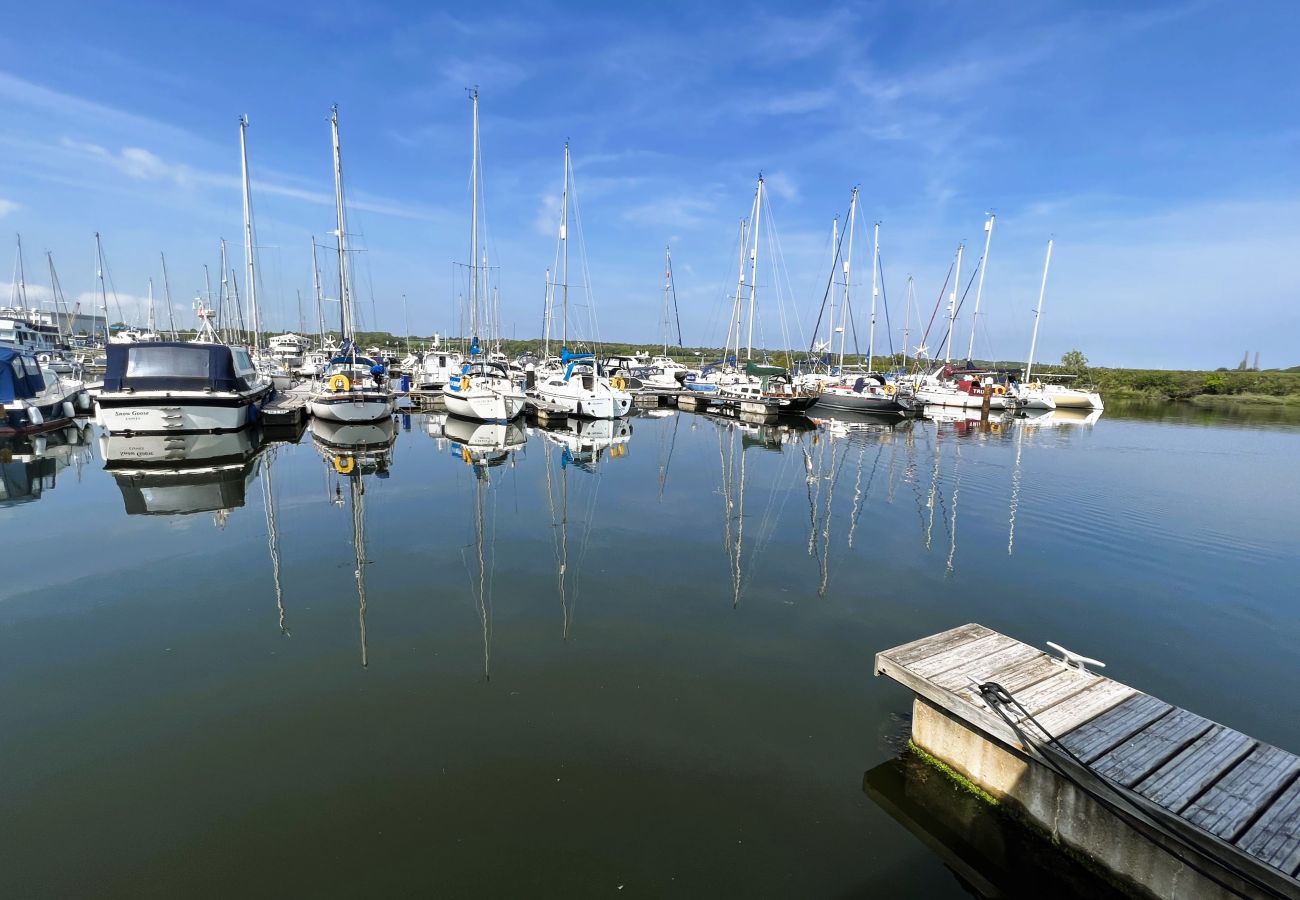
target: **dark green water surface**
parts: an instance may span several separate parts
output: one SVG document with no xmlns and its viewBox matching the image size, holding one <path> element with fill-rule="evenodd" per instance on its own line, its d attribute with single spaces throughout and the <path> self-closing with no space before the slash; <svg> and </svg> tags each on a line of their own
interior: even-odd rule
<svg viewBox="0 0 1300 900">
<path fill-rule="evenodd" d="M 1106 674 L 1293 751 L 1300 750 L 1300 567 L 1300 427 L 1287 421 L 1114 410 L 1095 422 L 1009 422 L 994 432 L 951 421 L 827 428 L 764 427 L 669 411 L 569 433 L 478 431 L 421 415 L 399 420 L 391 449 L 355 454 L 314 441 L 178 448 L 104 441 L 92 431 L 7 448 L 0 524 L 5 562 L 0 591 L 0 897 L 395 896 L 965 897 L 976 891 L 951 864 L 962 840 L 1004 827 L 900 760 L 911 702 L 904 688 L 872 676 L 875 651 L 973 620 L 1038 646 L 1049 639 L 1107 662 Z M 1060 860 L 994 862 L 987 876 L 1009 896 L 1105 896 Z M 197 475 L 190 467 L 203 452 L 227 454 L 225 467 Z M 136 458 L 170 452 L 178 459 L 144 476 Z"/>
</svg>

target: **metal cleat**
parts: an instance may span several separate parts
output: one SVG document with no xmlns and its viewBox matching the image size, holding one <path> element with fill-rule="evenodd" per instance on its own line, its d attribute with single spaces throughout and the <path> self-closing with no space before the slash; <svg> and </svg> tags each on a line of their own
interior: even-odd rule
<svg viewBox="0 0 1300 900">
<path fill-rule="evenodd" d="M 1049 640 L 1046 645 L 1062 654 L 1062 658 L 1057 661 L 1068 667 L 1075 668 L 1082 672 L 1092 674 L 1086 666 L 1091 665 L 1100 668 L 1104 668 L 1106 663 L 1073 652 Z"/>
</svg>

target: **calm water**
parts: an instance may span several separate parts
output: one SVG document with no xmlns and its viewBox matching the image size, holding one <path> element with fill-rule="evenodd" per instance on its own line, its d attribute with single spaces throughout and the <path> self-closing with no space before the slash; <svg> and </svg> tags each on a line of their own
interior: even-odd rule
<svg viewBox="0 0 1300 900">
<path fill-rule="evenodd" d="M 910 704 L 903 688 L 872 676 L 874 651 L 972 620 L 1038 645 L 1049 639 L 1108 662 L 1108 674 L 1292 750 L 1300 750 L 1300 617 L 1296 617 L 1300 426 L 1193 414 L 1152 419 L 1114 409 L 1096 423 L 1014 422 L 990 434 L 961 422 L 808 429 L 758 427 L 689 413 L 643 416 L 581 434 L 466 427 L 419 415 L 398 423 L 390 449 L 351 455 L 304 435 L 298 444 L 202 440 L 185 447 L 83 436 L 80 446 L 52 437 L 43 462 L 25 462 L 25 445 L 9 446 L 0 516 L 6 562 L 0 596 L 0 894 L 13 897 L 230 895 L 369 896 L 436 891 L 451 896 L 969 896 L 946 852 L 998 826 L 898 760 Z M 1008 893 L 1071 895 L 1069 867 L 1051 862 L 1004 876 Z M 208 473 L 140 475 L 140 459 L 166 453 L 210 461 Z"/>
</svg>

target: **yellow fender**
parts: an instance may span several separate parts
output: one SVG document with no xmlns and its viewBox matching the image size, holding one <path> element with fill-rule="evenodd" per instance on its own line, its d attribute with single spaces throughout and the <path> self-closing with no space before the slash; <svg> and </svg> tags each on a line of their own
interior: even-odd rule
<svg viewBox="0 0 1300 900">
<path fill-rule="evenodd" d="M 884 386 L 884 393 L 891 396 L 895 394 L 897 389 L 893 383 L 889 383 Z"/>
<path fill-rule="evenodd" d="M 459 386 L 460 390 L 465 391 L 470 388 L 471 382 L 469 375 L 463 375 L 460 377 Z"/>
<path fill-rule="evenodd" d="M 472 464 L 472 457 L 470 452 L 468 448 L 462 448 L 462 459 L 464 463 L 468 464 Z"/>
<path fill-rule="evenodd" d="M 347 375 L 339 373 L 334 375 L 329 379 L 328 384 L 329 389 L 334 392 L 347 392 L 351 390 L 351 382 Z"/>
<path fill-rule="evenodd" d="M 334 459 L 334 468 L 338 474 L 345 475 L 352 473 L 355 468 L 355 459 L 350 456 L 336 456 Z M 337 377 L 345 377 L 343 376 L 334 376 Z"/>
<path fill-rule="evenodd" d="M 1000 396 L 1006 394 L 1006 390 L 1005 386 L 1000 385 L 996 385 L 993 389 L 993 393 Z"/>
<path fill-rule="evenodd" d="M 626 389 L 626 381 L 620 376 L 615 376 L 611 381 L 611 386 L 616 390 L 622 391 Z"/>
</svg>

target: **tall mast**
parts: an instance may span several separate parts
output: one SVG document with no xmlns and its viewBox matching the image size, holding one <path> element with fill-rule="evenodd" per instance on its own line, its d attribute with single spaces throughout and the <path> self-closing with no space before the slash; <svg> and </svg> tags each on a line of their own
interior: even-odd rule
<svg viewBox="0 0 1300 900">
<path fill-rule="evenodd" d="M 206 309 L 210 310 L 214 309 L 212 294 L 210 286 L 210 277 L 208 264 L 203 264 L 205 285 L 204 297 L 205 296 Z M 225 328 L 222 319 L 222 308 L 224 304 L 220 302 L 220 296 L 215 307 L 217 320 L 217 328 L 220 333 L 218 339 L 225 340 Z M 224 274 L 222 274 L 221 290 L 224 290 L 225 283 L 224 278 Z M 224 254 L 223 256 L 223 267 L 224 265 Z"/>
<path fill-rule="evenodd" d="M 666 357 L 668 351 L 669 327 L 668 313 L 669 307 L 669 293 L 671 285 L 671 264 L 670 247 L 666 245 L 665 256 L 664 310 L 663 319 L 663 336 L 664 340 L 663 347 L 663 353 Z"/>
<path fill-rule="evenodd" d="M 880 222 L 874 223 L 871 312 L 869 335 L 869 353 L 868 372 L 874 371 L 874 338 L 876 326 L 877 307 L 879 292 L 879 238 Z"/>
<path fill-rule="evenodd" d="M 683 347 L 680 319 L 680 314 L 675 291 L 675 282 L 672 272 L 670 247 L 666 245 L 666 278 L 667 290 L 671 297 L 673 313 L 679 348 Z M 667 355 L 667 349 L 664 354 Z"/>
<path fill-rule="evenodd" d="M 341 339 L 346 340 L 352 337 L 352 320 L 346 240 L 346 227 L 337 104 L 331 106 L 331 120 L 336 199 L 336 243 L 338 259 L 340 294 L 340 317 Z"/>
<path fill-rule="evenodd" d="M 544 306 L 543 339 L 543 362 L 550 357 L 550 343 L 553 297 L 551 270 L 547 268 L 545 274 Z"/>
<path fill-rule="evenodd" d="M 987 270 L 991 238 L 995 221 L 995 214 L 991 213 L 984 226 L 986 233 L 986 242 L 981 262 L 974 310 L 972 318 L 972 325 L 966 358 L 968 365 L 972 357 L 984 281 Z"/>
<path fill-rule="evenodd" d="M 96 276 L 99 283 L 101 295 L 101 307 L 104 313 L 105 322 L 104 323 L 105 329 L 104 333 L 106 344 L 110 338 L 109 321 L 109 314 L 107 302 L 107 294 L 103 271 L 104 268 L 101 237 L 99 232 L 95 232 L 96 250 Z"/>
<path fill-rule="evenodd" d="M 957 293 L 959 289 L 961 266 L 964 249 L 964 241 L 958 246 L 953 286 L 949 299 L 949 327 L 945 342 L 945 364 L 951 363 L 951 350 L 956 308 L 958 300 Z"/>
<path fill-rule="evenodd" d="M 71 313 L 67 310 L 65 300 L 53 261 L 51 251 L 46 251 L 50 277 L 52 298 L 54 303 L 55 322 L 59 329 L 60 340 L 71 341 L 74 325 Z M 58 318 L 61 310 L 64 319 Z"/>
<path fill-rule="evenodd" d="M 1053 249 L 1054 239 L 1049 239 L 1044 266 L 1039 298 L 1036 309 L 1030 349 L 1024 382 L 1029 382 L 1032 377 L 1033 362 L 1036 350 L 1037 337 L 1049 267 Z"/>
<path fill-rule="evenodd" d="M 228 269 L 227 262 L 226 243 L 224 239 L 220 239 L 221 255 L 220 277 L 217 304 L 218 322 L 222 330 L 223 339 L 229 344 L 244 337 L 233 333 L 233 317 L 227 318 L 228 314 L 227 306 L 229 305 L 231 296 L 230 283 L 227 273 L 233 274 L 233 269 Z M 205 283 L 208 283 L 208 271 L 205 265 Z M 208 304 L 212 304 L 211 292 L 209 286 Z"/>
<path fill-rule="evenodd" d="M 909 274 L 907 284 L 907 293 L 903 334 L 903 358 L 902 360 L 903 370 L 906 371 L 908 352 L 908 344 L 910 336 L 910 316 L 914 299 L 914 281 L 913 276 Z"/>
<path fill-rule="evenodd" d="M 148 308 L 147 329 L 149 333 L 154 333 L 156 328 L 155 319 L 155 309 L 152 278 L 148 278 Z"/>
<path fill-rule="evenodd" d="M 564 178 L 562 196 L 562 216 L 560 230 L 560 238 L 563 250 L 562 277 L 562 348 L 567 346 L 567 324 L 569 268 L 569 247 L 567 239 L 568 211 L 568 198 L 570 186 L 570 143 L 566 141 L 564 149 Z"/>
<path fill-rule="evenodd" d="M 479 271 L 478 266 L 479 212 L 478 208 L 479 194 L 480 165 L 478 87 L 471 89 L 471 93 L 473 115 L 472 138 L 471 186 L 472 197 L 471 216 L 470 271 L 471 276 L 470 295 L 471 338 L 478 338 L 479 324 Z"/>
<path fill-rule="evenodd" d="M 848 247 L 843 266 L 844 281 L 841 314 L 841 342 L 838 366 L 842 377 L 850 311 L 851 289 L 851 266 L 856 218 L 856 211 L 858 195 L 858 189 L 855 185 L 852 194 L 847 231 L 848 241 Z"/>
<path fill-rule="evenodd" d="M 26 316 L 28 309 L 25 280 L 25 270 L 22 249 L 21 235 L 17 234 L 17 256 L 16 265 L 18 274 L 17 291 L 19 301 L 21 309 Z"/>
<path fill-rule="evenodd" d="M 732 328 L 735 330 L 735 361 L 739 362 L 739 353 L 741 326 L 741 315 L 743 291 L 745 286 L 745 258 L 748 247 L 747 226 L 747 220 L 742 218 L 739 227 L 740 232 L 738 246 L 738 279 L 736 293 L 724 351 L 724 363 L 727 352 L 731 349 Z"/>
<path fill-rule="evenodd" d="M 160 252 L 163 279 L 164 283 L 164 297 L 167 307 L 171 336 L 173 341 L 178 341 L 178 336 L 175 325 L 173 305 L 170 293 L 169 281 L 164 254 Z"/>
<path fill-rule="evenodd" d="M 250 308 L 250 323 L 252 330 L 252 345 L 256 355 L 261 349 L 261 323 L 257 298 L 257 281 L 255 267 L 255 250 L 253 232 L 253 218 L 250 181 L 246 143 L 246 130 L 248 126 L 248 118 L 245 114 L 239 119 L 242 173 L 245 251 L 246 279 L 246 292 Z"/>
<path fill-rule="evenodd" d="M 836 297 L 837 293 L 832 286 L 829 290 L 830 313 L 828 319 L 827 360 L 834 358 L 834 345 L 837 332 L 836 317 L 837 302 Z M 833 218 L 832 229 L 832 264 L 831 279 L 832 283 L 837 270 L 841 266 L 839 253 L 840 241 L 838 227 L 838 214 Z M 830 369 L 828 361 L 828 374 Z"/>
<path fill-rule="evenodd" d="M 750 263 L 751 267 L 746 356 L 747 363 L 752 357 L 752 347 L 753 331 L 756 296 L 756 288 L 758 257 L 761 228 L 761 216 L 764 180 L 760 172 L 755 198 L 754 209 L 753 246 L 750 256 Z"/>
<path fill-rule="evenodd" d="M 325 336 L 325 329 L 320 274 L 316 253 L 317 245 L 312 235 L 312 260 L 314 291 L 317 312 L 319 336 L 323 347 Z"/>
<path fill-rule="evenodd" d="M 296 290 L 299 333 L 305 332 L 305 319 L 304 321 L 301 299 L 301 289 Z"/>
</svg>

